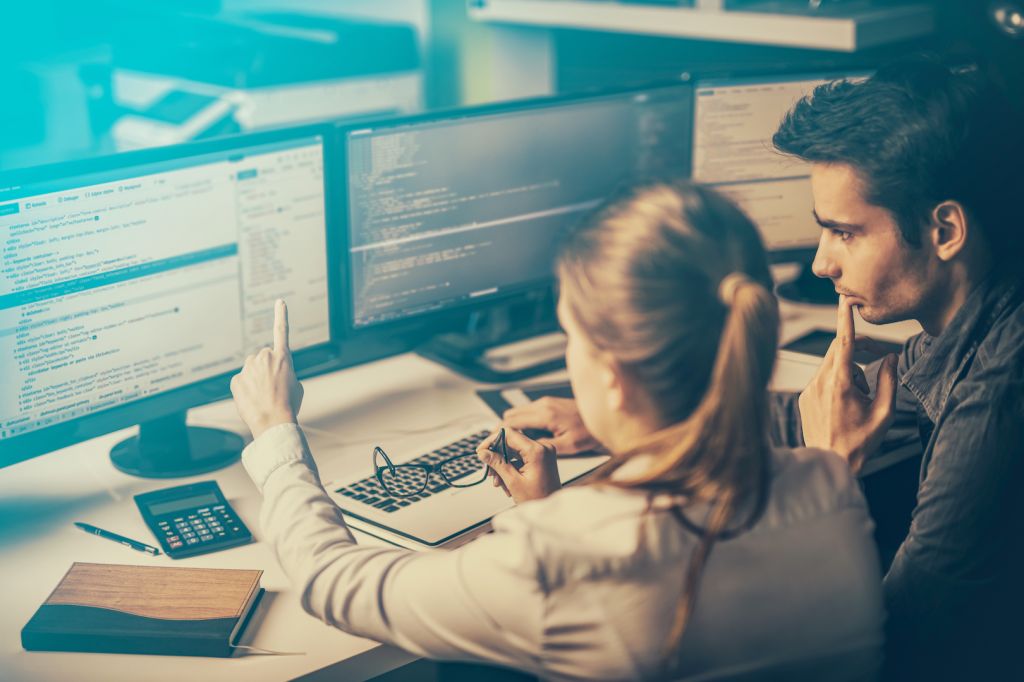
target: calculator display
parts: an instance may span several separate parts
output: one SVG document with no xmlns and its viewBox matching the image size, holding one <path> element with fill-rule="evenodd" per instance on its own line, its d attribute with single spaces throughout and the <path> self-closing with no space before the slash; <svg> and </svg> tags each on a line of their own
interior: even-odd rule
<svg viewBox="0 0 1024 682">
<path fill-rule="evenodd" d="M 209 493 L 165 502 L 152 503 L 148 505 L 150 513 L 154 515 L 160 515 L 196 507 L 214 505 L 218 503 L 218 498 L 215 494 Z"/>
</svg>

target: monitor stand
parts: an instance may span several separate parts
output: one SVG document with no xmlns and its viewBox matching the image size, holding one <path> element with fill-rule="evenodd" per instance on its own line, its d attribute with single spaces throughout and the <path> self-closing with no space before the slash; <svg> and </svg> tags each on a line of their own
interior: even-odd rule
<svg viewBox="0 0 1024 682">
<path fill-rule="evenodd" d="M 235 433 L 223 430 L 186 425 L 186 412 L 181 412 L 139 424 L 139 434 L 119 443 L 112 448 L 110 455 L 111 461 L 118 470 L 133 475 L 148 478 L 176 478 L 202 474 L 228 466 L 238 459 L 244 446 L 243 438 Z"/>
<path fill-rule="evenodd" d="M 839 298 L 835 291 L 833 283 L 830 279 L 817 277 L 813 272 L 810 263 L 804 263 L 798 276 L 792 280 L 778 285 L 777 292 L 781 298 L 797 303 L 834 306 L 838 304 Z"/>
<path fill-rule="evenodd" d="M 549 287 L 529 292 L 507 303 L 486 309 L 473 311 L 465 318 L 459 318 L 455 332 L 438 334 L 416 349 L 419 354 L 473 380 L 488 383 L 517 382 L 538 375 L 560 370 L 565 366 L 565 336 L 561 332 L 555 312 L 556 305 L 554 288 Z"/>
<path fill-rule="evenodd" d="M 420 355 L 436 362 L 458 373 L 480 382 L 493 383 L 515 382 L 561 369 L 565 366 L 565 335 L 552 324 L 542 329 L 534 329 L 531 336 L 507 343 L 497 344 L 491 339 L 472 334 L 444 334 L 435 337 L 417 351 Z"/>
</svg>

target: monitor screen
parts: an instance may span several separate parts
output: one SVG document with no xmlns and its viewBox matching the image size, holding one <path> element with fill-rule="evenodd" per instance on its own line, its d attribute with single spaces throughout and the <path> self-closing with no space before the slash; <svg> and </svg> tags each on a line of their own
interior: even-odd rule
<svg viewBox="0 0 1024 682">
<path fill-rule="evenodd" d="M 692 177 L 696 181 L 710 184 L 740 205 L 760 229 L 767 249 L 774 252 L 814 249 L 819 241 L 820 229 L 812 215 L 813 202 L 810 185 L 808 165 L 778 153 L 773 148 L 771 138 L 785 115 L 799 99 L 808 94 L 818 85 L 840 76 L 805 75 L 753 78 L 705 79 L 695 82 Z"/>
<path fill-rule="evenodd" d="M 443 115 L 348 131 L 345 135 L 348 175 L 348 228 L 351 287 L 352 327 L 359 328 L 495 298 L 551 283 L 556 244 L 563 229 L 602 202 L 619 183 L 634 176 L 680 176 L 688 172 L 692 89 L 679 85 L 611 95 L 534 103 L 507 110 Z"/>
<path fill-rule="evenodd" d="M 330 341 L 322 137 L 317 135 L 56 178 L 0 189 L 0 248 L 4 252 L 0 279 L 0 372 L 6 388 L 0 395 L 0 441 L 139 400 L 237 370 L 246 356 L 271 342 L 274 298 L 283 297 L 289 302 L 292 348 L 301 349 Z"/>
</svg>

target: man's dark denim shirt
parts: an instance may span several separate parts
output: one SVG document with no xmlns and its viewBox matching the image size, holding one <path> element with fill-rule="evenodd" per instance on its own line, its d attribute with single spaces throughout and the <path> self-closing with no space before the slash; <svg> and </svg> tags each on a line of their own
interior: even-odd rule
<svg viewBox="0 0 1024 682">
<path fill-rule="evenodd" d="M 977 674 L 980 654 L 987 668 L 1006 671 L 1017 650 L 1004 639 L 1024 620 L 1024 371 L 1024 288 L 1015 279 L 992 276 L 977 286 L 946 329 L 936 338 L 922 333 L 905 343 L 898 366 L 897 416 L 881 452 L 913 443 L 923 453 L 918 493 L 910 530 L 885 577 L 890 657 L 904 657 L 903 667 L 922 671 L 922 666 L 936 668 L 942 677 L 952 674 L 958 663 L 968 663 Z M 784 445 L 799 445 L 802 438 L 795 395 L 774 397 L 773 439 Z M 867 375 L 873 384 L 877 368 L 868 368 Z"/>
</svg>

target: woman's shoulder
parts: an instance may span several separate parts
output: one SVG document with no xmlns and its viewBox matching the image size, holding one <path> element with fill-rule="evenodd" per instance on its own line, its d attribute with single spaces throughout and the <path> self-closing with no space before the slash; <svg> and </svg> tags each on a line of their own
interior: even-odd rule
<svg viewBox="0 0 1024 682">
<path fill-rule="evenodd" d="M 602 483 L 579 485 L 563 489 L 543 499 L 525 503 L 494 517 L 493 526 L 496 532 L 519 538 L 519 544 L 527 549 L 544 584 L 553 589 L 570 582 L 587 579 L 632 575 L 640 567 L 659 563 L 670 557 L 674 566 L 689 553 L 697 539 L 687 534 L 678 532 L 678 524 L 665 513 L 649 513 L 651 502 L 646 493 Z"/>
<path fill-rule="evenodd" d="M 554 539 L 559 542 L 588 537 L 591 531 L 605 531 L 620 524 L 632 528 L 651 506 L 648 494 L 607 483 L 578 485 L 565 488 L 545 498 L 524 503 L 494 519 L 494 528 L 512 530 L 528 529 Z M 769 508 L 787 525 L 809 517 L 817 517 L 847 508 L 866 508 L 857 482 L 845 461 L 833 452 L 810 448 L 781 448 L 772 451 L 772 478 L 769 497 Z"/>
<path fill-rule="evenodd" d="M 848 509 L 866 509 L 866 505 L 858 484 L 846 461 L 833 452 L 812 448 L 781 448 L 773 450 L 773 461 L 770 506 L 779 521 L 789 524 L 838 512 Z"/>
</svg>

